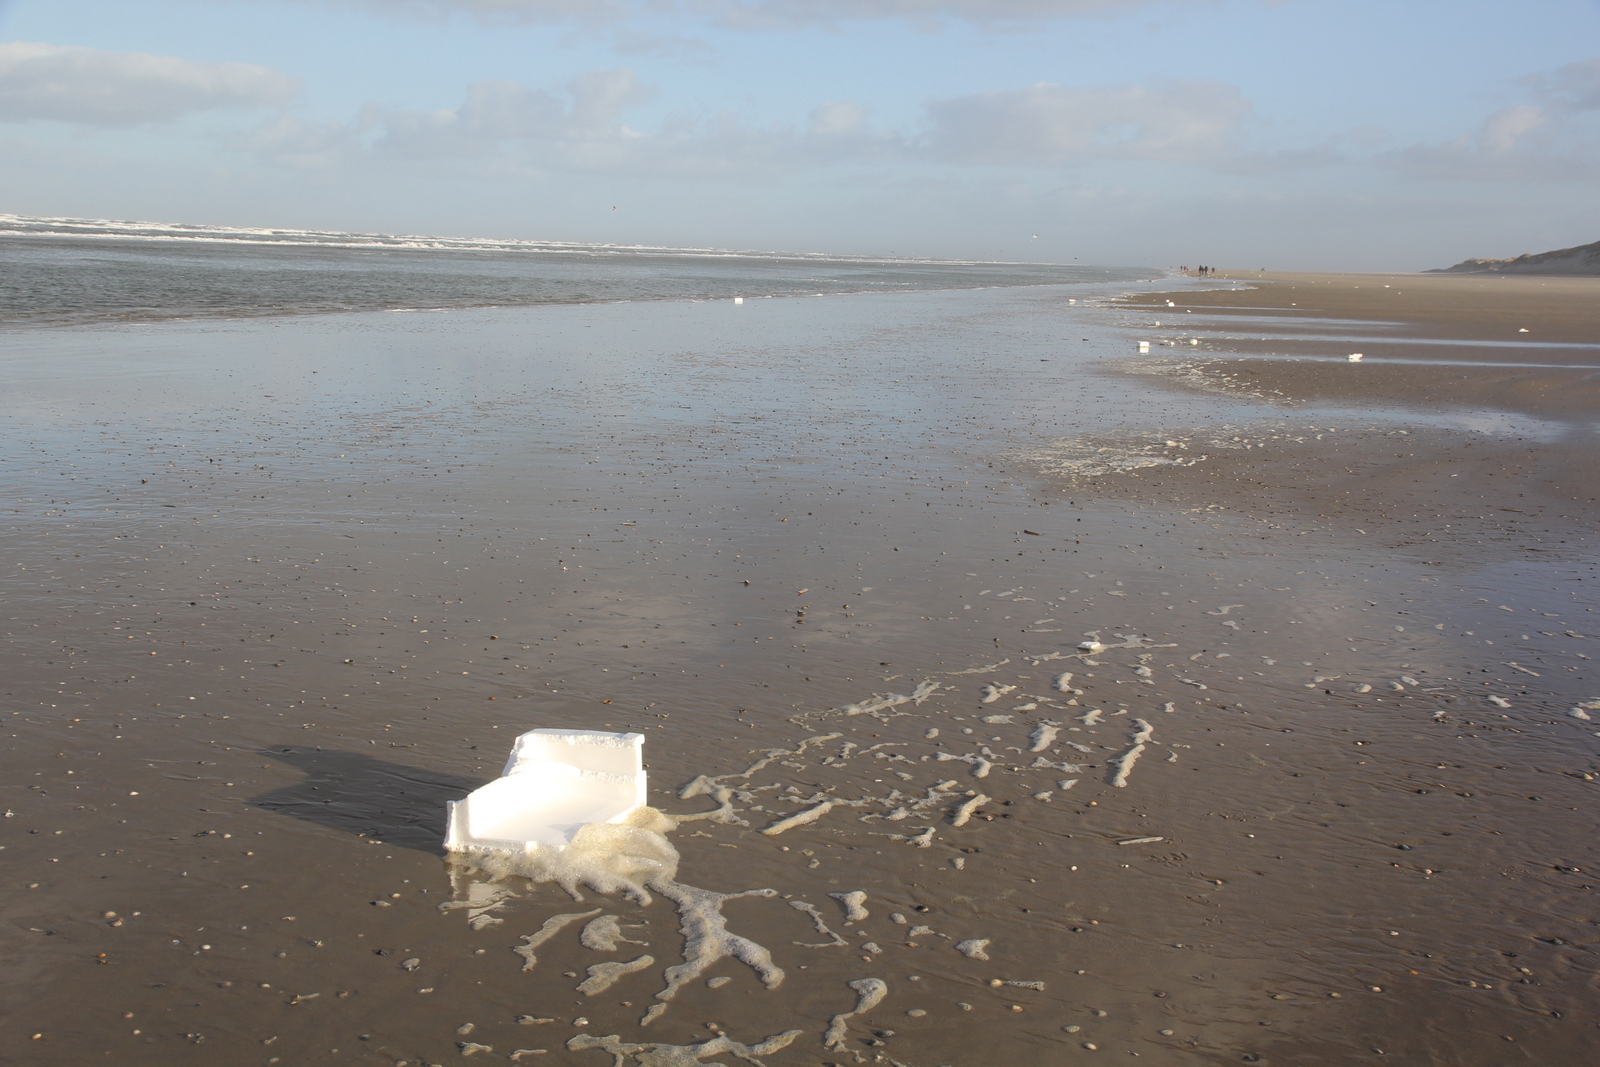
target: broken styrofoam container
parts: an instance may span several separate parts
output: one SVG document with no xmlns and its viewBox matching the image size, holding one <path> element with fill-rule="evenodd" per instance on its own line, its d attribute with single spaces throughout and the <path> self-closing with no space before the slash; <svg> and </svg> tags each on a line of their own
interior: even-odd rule
<svg viewBox="0 0 1600 1067">
<path fill-rule="evenodd" d="M 514 853 L 566 848 L 586 824 L 622 824 L 646 805 L 646 776 L 642 763 L 643 734 L 579 730 L 537 729 L 518 736 L 501 778 L 448 805 L 449 815 L 445 846 L 453 852 L 489 852 Z"/>
</svg>

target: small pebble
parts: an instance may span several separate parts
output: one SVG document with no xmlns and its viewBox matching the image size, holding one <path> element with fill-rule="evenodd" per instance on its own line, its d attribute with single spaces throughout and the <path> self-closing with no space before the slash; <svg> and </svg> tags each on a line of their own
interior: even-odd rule
<svg viewBox="0 0 1600 1067">
<path fill-rule="evenodd" d="M 919 1018 L 927 1015 L 928 1014 L 926 1010 L 918 1008 L 914 1008 L 906 1011 L 907 1016 L 915 1018 Z"/>
</svg>

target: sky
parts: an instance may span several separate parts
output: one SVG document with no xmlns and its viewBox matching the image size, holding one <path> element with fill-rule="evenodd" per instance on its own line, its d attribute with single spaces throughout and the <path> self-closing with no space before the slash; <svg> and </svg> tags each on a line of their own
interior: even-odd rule
<svg viewBox="0 0 1600 1067">
<path fill-rule="evenodd" d="M 373 232 L 1116 265 L 1405 271 L 1600 240 L 1600 0 L 270 0 L 0 0 L 0 213 Z"/>
</svg>

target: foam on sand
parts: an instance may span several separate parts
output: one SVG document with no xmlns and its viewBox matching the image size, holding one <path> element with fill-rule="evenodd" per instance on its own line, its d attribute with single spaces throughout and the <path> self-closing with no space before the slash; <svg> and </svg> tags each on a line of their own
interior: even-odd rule
<svg viewBox="0 0 1600 1067">
<path fill-rule="evenodd" d="M 1137 729 L 1132 739 L 1132 746 L 1119 756 L 1110 761 L 1118 767 L 1111 785 L 1119 788 L 1126 787 L 1132 768 L 1144 751 L 1153 734 L 1153 727 L 1143 718 L 1134 719 Z"/>
<path fill-rule="evenodd" d="M 859 995 L 854 1010 L 834 1015 L 823 1040 L 824 1048 L 830 1050 L 843 1050 L 849 1020 L 875 1008 L 887 996 L 888 986 L 883 980 L 875 978 L 864 978 L 851 981 L 847 985 Z"/>
<path fill-rule="evenodd" d="M 630 1059 L 638 1067 L 716 1067 L 703 1063 L 706 1057 L 721 1053 L 730 1053 L 747 1062 L 760 1065 L 756 1057 L 770 1055 L 786 1047 L 802 1034 L 802 1030 L 790 1030 L 754 1045 L 744 1045 L 723 1034 L 697 1045 L 671 1045 L 655 1043 L 624 1043 L 617 1034 L 597 1038 L 586 1033 L 576 1035 L 568 1041 L 566 1048 L 573 1051 L 596 1049 L 610 1053 L 613 1057 L 613 1067 L 627 1067 Z"/>
<path fill-rule="evenodd" d="M 521 937 L 524 944 L 511 950 L 525 960 L 522 970 L 526 972 L 534 970 L 537 964 L 536 949 L 552 938 L 564 928 L 575 921 L 591 918 L 599 914 L 601 909 L 595 909 L 589 912 L 560 914 L 546 919 L 538 931 Z"/>
<path fill-rule="evenodd" d="M 605 962 L 589 966 L 587 970 L 588 977 L 576 989 L 588 997 L 607 990 L 621 978 L 654 965 L 655 958 L 647 954 L 628 962 Z"/>
<path fill-rule="evenodd" d="M 784 971 L 774 963 L 770 951 L 761 945 L 728 931 L 726 918 L 720 910 L 725 901 L 748 896 L 773 897 L 778 895 L 773 889 L 750 890 L 731 894 L 723 894 L 678 883 L 663 883 L 654 887 L 678 906 L 685 943 L 685 962 L 666 969 L 666 987 L 654 996 L 661 1002 L 649 1009 L 640 1024 L 645 1026 L 660 1015 L 683 985 L 698 978 L 704 971 L 725 957 L 731 957 L 750 966 L 768 989 L 776 988 L 784 979 Z"/>
</svg>

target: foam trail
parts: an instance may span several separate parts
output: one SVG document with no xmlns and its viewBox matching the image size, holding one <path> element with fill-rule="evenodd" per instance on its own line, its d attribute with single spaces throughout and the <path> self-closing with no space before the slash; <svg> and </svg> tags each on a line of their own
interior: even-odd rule
<svg viewBox="0 0 1600 1067">
<path fill-rule="evenodd" d="M 966 825 L 976 810 L 984 804 L 989 802 L 991 798 L 982 794 L 978 794 L 961 804 L 952 815 L 951 826 L 958 827 Z"/>
<path fill-rule="evenodd" d="M 864 714 L 872 714 L 907 703 L 919 704 L 941 688 L 939 684 L 931 680 L 927 680 L 918 684 L 910 695 L 898 694 L 875 695 L 864 701 L 829 709 L 833 713 L 853 716 Z"/>
<path fill-rule="evenodd" d="M 1153 733 L 1153 727 L 1144 719 L 1134 719 L 1138 729 L 1133 738 L 1131 748 L 1111 761 L 1117 765 L 1118 769 L 1112 783 L 1116 787 L 1125 787 L 1133 765 L 1142 754 Z"/>
<path fill-rule="evenodd" d="M 627 938 L 623 935 L 617 916 L 603 915 L 588 923 L 581 932 L 579 939 L 582 946 L 590 950 L 608 952 L 616 951 L 620 944 L 645 944 L 645 942 L 635 941 Z"/>
<path fill-rule="evenodd" d="M 755 1057 L 770 1055 L 790 1045 L 804 1031 L 796 1029 L 775 1036 L 755 1045 L 744 1045 L 722 1034 L 701 1044 L 684 1046 L 653 1043 L 624 1043 L 617 1034 L 597 1037 L 585 1033 L 576 1035 L 567 1042 L 566 1049 L 574 1051 L 598 1049 L 614 1056 L 613 1067 L 624 1067 L 631 1056 L 636 1064 L 648 1064 L 654 1067 L 710 1067 L 702 1064 L 705 1057 L 720 1053 L 730 1053 L 746 1062 L 760 1064 Z"/>
<path fill-rule="evenodd" d="M 775 822 L 760 831 L 763 835 L 774 836 L 794 827 L 809 824 L 818 820 L 835 806 L 836 801 L 828 800 Z"/>
<path fill-rule="evenodd" d="M 868 895 L 863 891 L 858 890 L 845 892 L 834 892 L 827 894 L 840 902 L 845 911 L 846 921 L 851 923 L 865 920 L 870 914 L 864 905 Z"/>
<path fill-rule="evenodd" d="M 661 1002 L 649 1009 L 639 1025 L 647 1025 L 665 1011 L 669 1002 L 683 985 L 697 978 L 720 959 L 730 956 L 751 967 L 769 990 L 776 987 L 784 980 L 784 971 L 773 962 L 771 954 L 765 947 L 727 930 L 727 920 L 720 910 L 724 901 L 749 896 L 773 897 L 778 893 L 771 889 L 750 890 L 731 894 L 722 894 L 674 882 L 664 882 L 653 887 L 678 906 L 681 918 L 681 930 L 685 938 L 685 962 L 668 968 L 665 973 L 667 984 L 654 998 Z"/>
<path fill-rule="evenodd" d="M 857 1004 L 852 1011 L 833 1016 L 823 1041 L 824 1048 L 830 1050 L 843 1050 L 848 1024 L 850 1019 L 873 1009 L 884 999 L 888 990 L 887 983 L 874 977 L 849 981 L 848 986 L 858 994 Z"/>
<path fill-rule="evenodd" d="M 654 965 L 655 961 L 653 957 L 647 954 L 632 961 L 626 962 L 605 962 L 589 966 L 587 970 L 588 977 L 576 989 L 588 997 L 607 990 L 625 975 L 642 970 Z"/>
<path fill-rule="evenodd" d="M 795 900 L 790 900 L 790 907 L 808 914 L 811 918 L 814 926 L 818 932 L 830 937 L 832 941 L 823 943 L 809 943 L 793 942 L 802 947 L 822 948 L 829 947 L 847 946 L 848 942 L 827 926 L 820 913 L 816 907 L 807 902 Z"/>
<path fill-rule="evenodd" d="M 987 955 L 986 949 L 991 943 L 990 939 L 968 939 L 957 943 L 954 948 L 969 958 L 983 961 L 987 961 L 991 958 Z"/>
<path fill-rule="evenodd" d="M 525 972 L 532 971 L 537 964 L 536 949 L 572 922 L 584 919 L 589 919 L 600 914 L 601 909 L 595 909 L 587 912 L 559 914 L 546 920 L 537 932 L 527 935 L 522 935 L 521 939 L 525 944 L 511 950 L 526 961 L 521 969 Z"/>
<path fill-rule="evenodd" d="M 1030 753 L 1037 753 L 1045 751 L 1054 744 L 1060 727 L 1052 723 L 1044 723 L 1037 726 L 1030 736 Z"/>
</svg>

